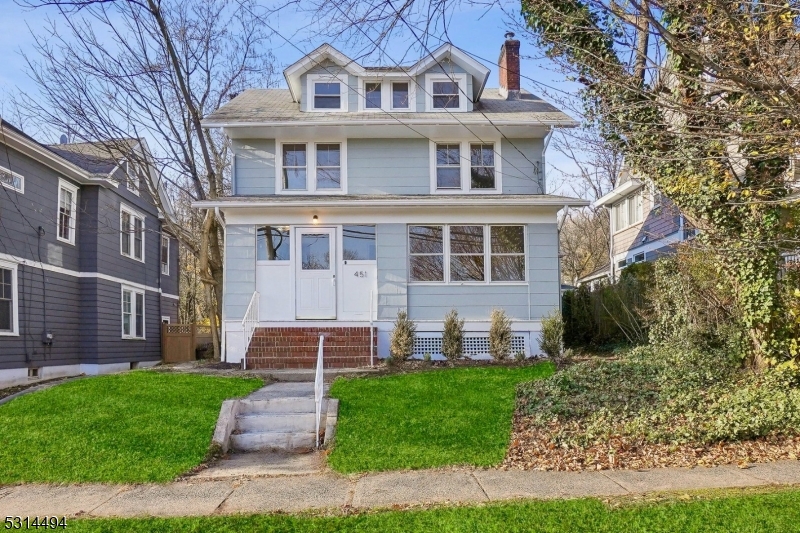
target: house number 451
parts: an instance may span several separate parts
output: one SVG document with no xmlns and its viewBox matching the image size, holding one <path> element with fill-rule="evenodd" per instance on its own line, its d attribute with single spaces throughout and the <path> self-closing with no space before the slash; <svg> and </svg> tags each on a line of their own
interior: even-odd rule
<svg viewBox="0 0 800 533">
<path fill-rule="evenodd" d="M 355 277 L 364 278 L 368 277 L 367 276 L 367 272 L 362 270 L 363 271 L 355 271 L 354 274 Z"/>
</svg>

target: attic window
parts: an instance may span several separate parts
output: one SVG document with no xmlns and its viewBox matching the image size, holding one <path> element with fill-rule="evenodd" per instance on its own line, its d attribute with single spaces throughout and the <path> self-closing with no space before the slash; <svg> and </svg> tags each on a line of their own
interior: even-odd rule
<svg viewBox="0 0 800 533">
<path fill-rule="evenodd" d="M 339 109 L 341 106 L 341 91 L 339 82 L 317 82 L 313 84 L 315 89 L 314 98 L 314 109 Z"/>
<path fill-rule="evenodd" d="M 23 176 L 3 167 L 0 167 L 0 184 L 6 187 L 21 193 L 24 192 L 24 180 Z"/>
<path fill-rule="evenodd" d="M 426 107 L 426 111 L 443 112 L 463 112 L 468 111 L 468 100 L 467 95 L 470 88 L 468 84 L 468 75 L 461 73 L 437 73 L 425 75 Z"/>
<path fill-rule="evenodd" d="M 438 109 L 455 109 L 459 108 L 459 86 L 458 82 L 451 81 L 447 82 L 433 82 L 433 108 Z"/>
</svg>

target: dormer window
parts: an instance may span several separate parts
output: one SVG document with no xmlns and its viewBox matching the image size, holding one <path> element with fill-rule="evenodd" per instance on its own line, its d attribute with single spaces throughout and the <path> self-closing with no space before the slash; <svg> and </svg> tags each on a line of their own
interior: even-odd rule
<svg viewBox="0 0 800 533">
<path fill-rule="evenodd" d="M 408 109 L 410 104 L 409 93 L 409 83 L 405 82 L 396 82 L 392 84 L 392 109 Z"/>
<path fill-rule="evenodd" d="M 343 76 L 315 74 L 309 74 L 307 81 L 307 92 L 309 101 L 308 110 L 313 111 L 347 111 L 347 103 L 348 87 L 346 82 L 347 78 Z"/>
<path fill-rule="evenodd" d="M 426 76 L 426 111 L 450 112 L 454 111 L 463 112 L 468 110 L 468 99 L 466 95 L 468 94 L 467 78 L 467 74 L 430 74 Z"/>
<path fill-rule="evenodd" d="M 368 83 L 365 84 L 365 109 L 380 109 L 382 104 L 381 83 L 379 82 Z"/>
</svg>

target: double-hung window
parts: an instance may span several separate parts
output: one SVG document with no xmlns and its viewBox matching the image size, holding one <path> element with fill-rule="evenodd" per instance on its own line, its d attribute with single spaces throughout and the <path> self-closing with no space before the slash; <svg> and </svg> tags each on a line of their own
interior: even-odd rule
<svg viewBox="0 0 800 533">
<path fill-rule="evenodd" d="M 382 84 L 379 82 L 368 82 L 364 84 L 365 92 L 365 100 L 364 105 L 365 109 L 380 109 L 382 106 Z"/>
<path fill-rule="evenodd" d="M 122 338 L 127 339 L 145 339 L 145 301 L 144 292 L 136 289 L 122 286 Z"/>
<path fill-rule="evenodd" d="M 390 85 L 392 86 L 391 101 L 391 108 L 394 110 L 408 110 L 410 107 L 410 84 L 407 82 L 394 82 Z"/>
<path fill-rule="evenodd" d="M 144 216 L 128 207 L 123 205 L 120 212 L 120 227 L 121 255 L 129 257 L 144 262 L 144 231 L 145 229 Z"/>
<path fill-rule="evenodd" d="M 432 107 L 435 109 L 458 109 L 460 105 L 459 102 L 459 84 L 455 81 L 435 81 L 431 84 L 433 89 L 432 96 Z"/>
<path fill-rule="evenodd" d="M 0 167 L 0 185 L 24 194 L 24 178 L 23 176 L 4 167 Z"/>
<path fill-rule="evenodd" d="M 169 275 L 169 267 L 170 239 L 167 235 L 162 235 L 161 240 L 161 250 L 160 254 L 161 258 L 161 271 L 162 275 Z"/>
<path fill-rule="evenodd" d="M 409 278 L 411 282 L 479 283 L 508 282 L 526 282 L 525 235 L 525 227 L 520 225 L 476 225 L 425 226 L 409 226 L 409 247 L 410 265 Z"/>
<path fill-rule="evenodd" d="M 15 263 L 0 262 L 0 336 L 14 336 L 18 335 L 18 319 L 17 266 Z"/>
<path fill-rule="evenodd" d="M 347 111 L 348 90 L 346 73 L 342 76 L 322 74 L 310 74 L 307 78 L 307 92 L 310 100 L 309 111 L 321 111 L 325 112 L 338 111 Z"/>
<path fill-rule="evenodd" d="M 642 191 L 638 190 L 613 206 L 615 231 L 619 231 L 636 224 L 642 221 L 643 213 L 643 207 L 642 202 L 643 198 Z"/>
<path fill-rule="evenodd" d="M 283 143 L 280 148 L 281 160 L 281 177 L 278 192 L 285 193 L 340 193 L 345 191 L 346 175 L 344 162 L 346 153 L 345 142 L 300 143 Z"/>
<path fill-rule="evenodd" d="M 433 175 L 431 192 L 456 193 L 474 192 L 479 193 L 500 192 L 499 150 L 497 142 L 473 142 L 461 141 L 451 142 L 432 142 Z"/>
<path fill-rule="evenodd" d="M 71 184 L 63 180 L 59 180 L 58 199 L 57 228 L 57 240 L 71 244 L 75 244 L 76 214 L 78 187 Z"/>
<path fill-rule="evenodd" d="M 430 74 L 425 76 L 426 92 L 426 110 L 429 112 L 463 112 L 468 110 L 468 100 L 466 95 L 467 81 L 466 74 L 454 74 Z"/>
</svg>

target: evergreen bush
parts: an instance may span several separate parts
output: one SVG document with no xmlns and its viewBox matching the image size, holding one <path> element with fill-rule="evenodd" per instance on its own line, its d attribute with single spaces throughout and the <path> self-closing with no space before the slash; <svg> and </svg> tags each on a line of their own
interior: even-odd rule
<svg viewBox="0 0 800 533">
<path fill-rule="evenodd" d="M 458 313 L 455 309 L 451 309 L 444 317 L 444 325 L 442 341 L 442 354 L 449 360 L 456 360 L 463 355 L 464 323 L 464 319 L 458 319 Z"/>
<path fill-rule="evenodd" d="M 408 318 L 408 313 L 400 309 L 397 314 L 393 329 L 390 336 L 390 351 L 392 358 L 396 361 L 405 361 L 412 355 L 416 336 L 416 325 L 412 320 Z"/>
<path fill-rule="evenodd" d="M 489 352 L 493 359 L 497 361 L 502 361 L 508 358 L 511 352 L 513 332 L 511 326 L 512 322 L 503 309 L 493 309 L 491 313 L 491 323 L 489 333 Z"/>
</svg>

